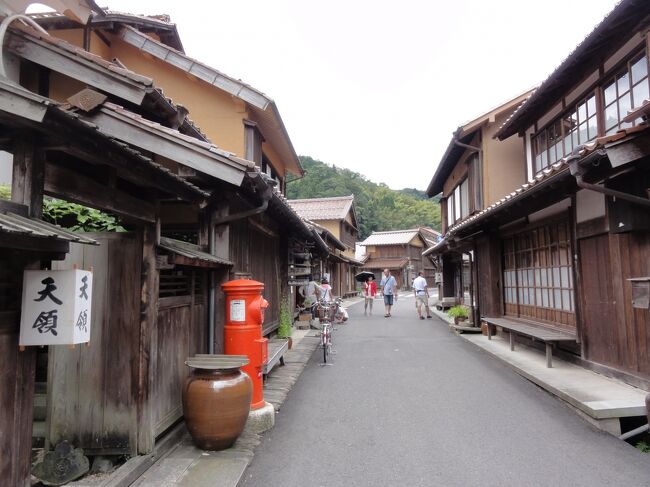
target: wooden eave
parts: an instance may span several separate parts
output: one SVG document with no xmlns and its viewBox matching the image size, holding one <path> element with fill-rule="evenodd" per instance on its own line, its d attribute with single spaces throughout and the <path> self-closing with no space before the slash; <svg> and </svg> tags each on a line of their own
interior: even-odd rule
<svg viewBox="0 0 650 487">
<path fill-rule="evenodd" d="M 647 30 L 650 20 L 650 3 L 646 0 L 621 0 L 614 8 L 561 63 L 528 99 L 499 129 L 495 135 L 499 140 L 503 140 L 517 133 L 521 134 L 570 90 L 579 83 L 630 38 L 631 33 Z"/>
<path fill-rule="evenodd" d="M 64 75 L 78 80 L 103 91 L 140 106 L 149 91 L 152 90 L 152 80 L 142 77 L 138 81 L 122 74 L 116 69 L 111 69 L 54 44 L 34 37 L 18 29 L 10 29 L 6 37 L 5 45 L 8 51 L 20 57 Z"/>
<path fill-rule="evenodd" d="M 28 211 L 27 206 L 7 201 L 0 201 L 0 248 L 42 253 L 51 255 L 54 259 L 58 260 L 69 251 L 69 242 L 75 242 L 84 244 L 99 245 L 97 241 L 83 235 L 74 233 L 38 219 L 27 217 Z"/>
<path fill-rule="evenodd" d="M 234 263 L 205 252 L 197 245 L 192 244 L 174 239 L 161 237 L 158 247 L 168 253 L 167 257 L 169 264 L 204 268 L 211 268 L 232 267 Z"/>
<path fill-rule="evenodd" d="M 166 130 L 131 113 L 122 109 L 110 108 L 106 105 L 91 115 L 83 115 L 82 118 L 95 124 L 101 132 L 146 151 L 157 154 L 200 172 L 237 186 L 241 185 L 246 171 L 251 169 L 251 165 L 241 159 L 237 161 L 228 157 L 226 152 L 216 148 L 207 143 L 202 143 L 181 135 L 174 135 L 171 130 Z"/>
<path fill-rule="evenodd" d="M 430 198 L 435 196 L 441 193 L 445 182 L 452 172 L 456 165 L 463 155 L 468 149 L 455 143 L 456 140 L 465 144 L 469 144 L 477 132 L 480 128 L 470 132 L 464 133 L 461 127 L 453 134 L 448 146 L 436 169 L 433 177 L 428 186 L 426 193 Z"/>
<path fill-rule="evenodd" d="M 46 150 L 67 153 L 87 162 L 112 167 L 119 171 L 119 176 L 138 186 L 155 188 L 176 199 L 199 203 L 203 202 L 209 195 L 123 143 L 114 140 L 99 131 L 95 125 L 79 120 L 76 115 L 62 110 L 51 100 L 34 94 L 15 84 L 0 80 L 0 121 L 4 120 L 7 126 L 15 129 L 39 132 L 45 135 L 37 145 L 47 144 Z M 42 113 L 44 107 L 46 112 Z"/>
</svg>

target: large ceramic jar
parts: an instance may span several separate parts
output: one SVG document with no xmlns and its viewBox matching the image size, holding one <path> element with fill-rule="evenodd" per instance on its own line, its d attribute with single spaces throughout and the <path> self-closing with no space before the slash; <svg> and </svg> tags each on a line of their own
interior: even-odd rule
<svg viewBox="0 0 650 487">
<path fill-rule="evenodd" d="M 200 448 L 206 450 L 221 450 L 231 447 L 244 429 L 249 412 L 252 393 L 252 384 L 248 375 L 239 370 L 239 366 L 232 362 L 219 364 L 206 358 L 197 361 L 195 357 L 185 363 L 193 368 L 191 375 L 187 378 L 183 392 L 183 408 L 186 424 L 195 444 Z"/>
</svg>

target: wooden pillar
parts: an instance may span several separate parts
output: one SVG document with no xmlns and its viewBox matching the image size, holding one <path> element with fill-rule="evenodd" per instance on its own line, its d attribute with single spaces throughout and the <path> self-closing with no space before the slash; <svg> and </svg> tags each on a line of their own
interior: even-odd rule
<svg viewBox="0 0 650 487">
<path fill-rule="evenodd" d="M 143 454 L 149 453 L 153 450 L 155 438 L 151 412 L 152 408 L 151 397 L 153 382 L 153 375 L 157 367 L 155 348 L 156 327 L 158 308 L 158 298 L 159 278 L 156 266 L 156 248 L 157 230 L 155 224 L 148 224 L 143 227 L 143 239 L 141 286 L 140 331 L 139 362 L 138 367 L 134 368 L 138 371 L 138 396 L 137 400 L 138 408 L 138 453 Z"/>
<path fill-rule="evenodd" d="M 37 148 L 25 138 L 22 138 L 17 141 L 14 152 L 13 163 L 12 193 L 11 198 L 13 202 L 29 206 L 29 215 L 33 217 L 38 217 L 42 216 L 43 200 L 44 176 L 45 167 L 43 151 Z"/>
<path fill-rule="evenodd" d="M 475 262 L 477 266 L 477 281 L 478 293 L 479 313 L 484 316 L 500 316 L 504 314 L 503 303 L 501 242 L 495 235 L 490 235 L 477 240 L 476 249 Z"/>
<path fill-rule="evenodd" d="M 231 278 L 229 269 L 222 269 L 211 272 L 215 291 L 215 297 L 213 309 L 214 317 L 214 353 L 223 353 L 225 344 L 224 340 L 225 318 L 225 296 L 220 286 Z M 230 250 L 230 236 L 231 230 L 228 224 L 213 227 L 215 246 L 215 255 L 226 260 L 234 260 Z M 223 201 L 218 204 L 213 214 L 215 219 L 224 217 L 230 214 L 230 206 L 227 202 Z"/>
<path fill-rule="evenodd" d="M 451 258 L 451 254 L 444 254 L 442 257 L 442 270 L 443 278 L 442 289 L 443 295 L 439 298 L 446 297 L 454 297 L 455 295 L 454 276 L 455 278 L 454 272 L 455 266 Z"/>
<path fill-rule="evenodd" d="M 36 347 L 29 347 L 23 351 L 19 351 L 19 315 L 15 320 L 0 322 L 0 400 L 2 415 L 0 422 L 0 451 L 5 452 L 0 457 L 0 478 L 5 485 L 30 486 L 34 388 L 36 359 Z M 33 144 L 24 138 L 17 141 L 14 157 L 11 201 L 29 206 L 29 216 L 40 217 L 42 212 L 44 162 L 42 152 L 35 149 Z M 39 260 L 25 262 L 18 268 L 35 269 L 41 268 Z"/>
<path fill-rule="evenodd" d="M 0 475 L 3 485 L 30 486 L 33 409 L 34 383 L 36 348 L 32 346 L 21 352 L 18 347 L 19 339 L 18 324 L 11 327 L 11 331 L 3 329 L 0 335 L 0 369 L 2 373 L 0 379 L 0 403 L 2 407 L 2 416 L 0 420 L 0 447 L 4 453 L 0 456 Z"/>
</svg>

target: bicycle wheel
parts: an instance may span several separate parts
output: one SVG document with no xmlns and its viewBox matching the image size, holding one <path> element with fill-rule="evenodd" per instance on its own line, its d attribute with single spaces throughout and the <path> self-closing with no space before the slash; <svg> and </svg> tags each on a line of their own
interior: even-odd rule
<svg viewBox="0 0 650 487">
<path fill-rule="evenodd" d="M 322 339 L 323 355 L 324 363 L 327 363 L 327 358 L 330 352 L 331 330 L 331 326 L 329 322 L 325 322 L 323 326 L 322 335 Z"/>
</svg>

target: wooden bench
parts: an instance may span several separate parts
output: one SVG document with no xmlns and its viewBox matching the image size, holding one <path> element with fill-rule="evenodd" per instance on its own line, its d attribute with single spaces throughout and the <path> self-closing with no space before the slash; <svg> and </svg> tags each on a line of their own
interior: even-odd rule
<svg viewBox="0 0 650 487">
<path fill-rule="evenodd" d="M 503 317 L 498 318 L 486 317 L 482 317 L 481 320 L 491 325 L 495 325 L 510 332 L 510 347 L 511 351 L 515 351 L 515 334 L 520 334 L 530 337 L 534 340 L 539 340 L 545 342 L 546 354 L 546 363 L 548 368 L 552 368 L 552 347 L 553 343 L 562 342 L 577 342 L 577 336 L 567 331 L 559 330 L 544 324 L 536 322 L 510 319 Z M 492 327 L 488 325 L 488 339 L 491 340 L 492 336 Z"/>
<path fill-rule="evenodd" d="M 277 363 L 279 362 L 281 366 L 284 366 L 284 354 L 288 349 L 288 340 L 276 338 L 268 341 L 268 354 L 267 361 L 264 365 L 262 371 L 264 379 Z"/>
<path fill-rule="evenodd" d="M 343 293 L 343 298 L 350 298 L 358 296 L 359 292 L 355 290 L 353 290 Z"/>
<path fill-rule="evenodd" d="M 445 310 L 454 306 L 457 304 L 456 298 L 454 297 L 443 297 L 438 300 L 435 304 L 436 309 L 441 310 Z"/>
</svg>

